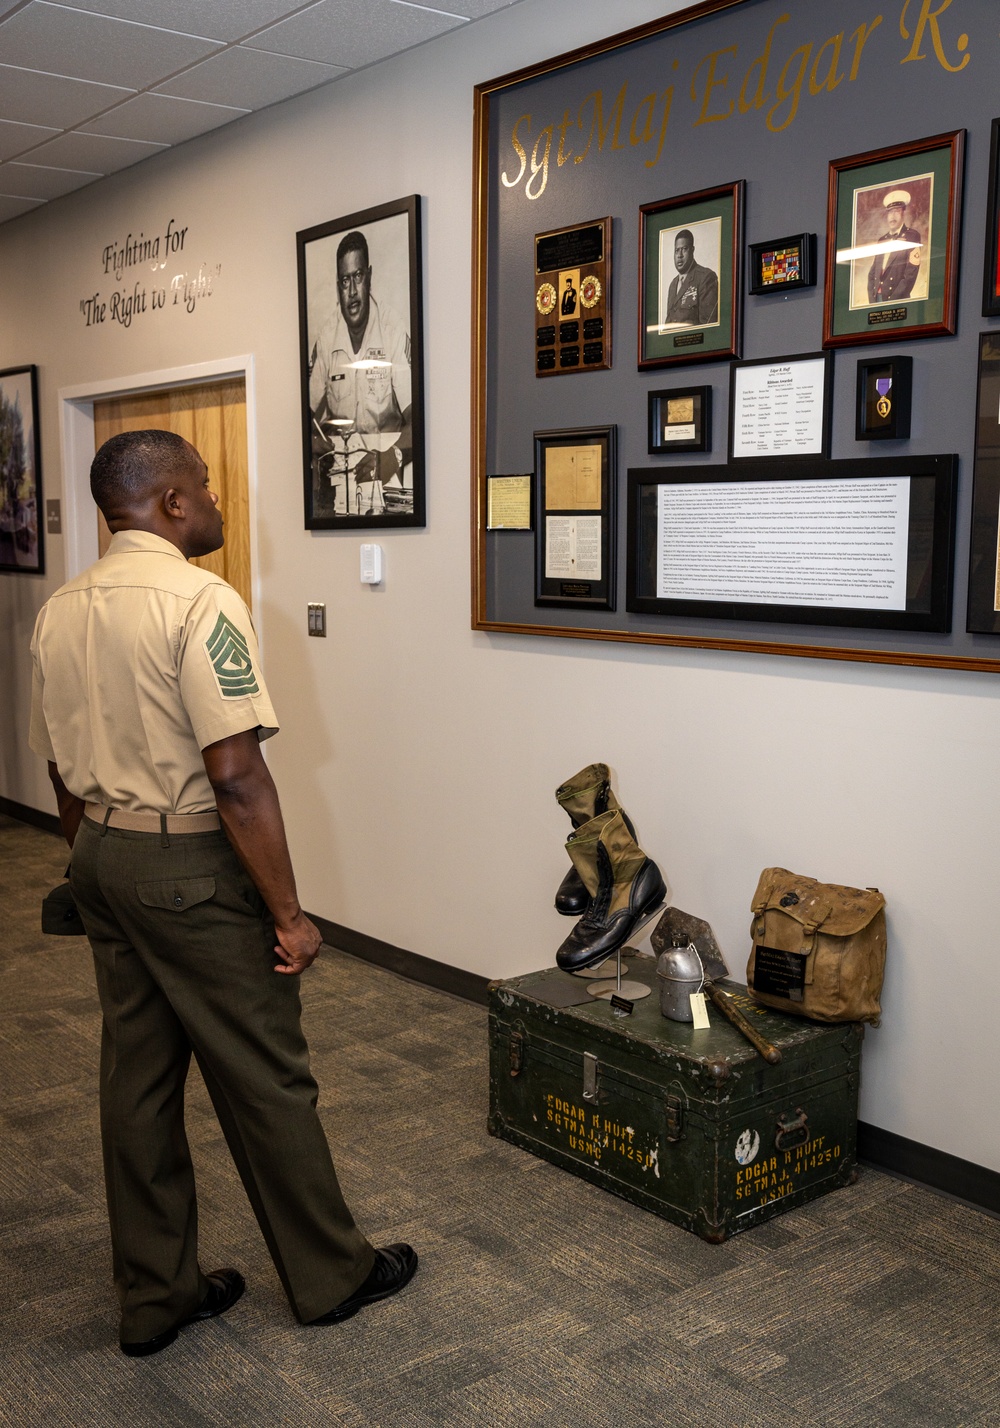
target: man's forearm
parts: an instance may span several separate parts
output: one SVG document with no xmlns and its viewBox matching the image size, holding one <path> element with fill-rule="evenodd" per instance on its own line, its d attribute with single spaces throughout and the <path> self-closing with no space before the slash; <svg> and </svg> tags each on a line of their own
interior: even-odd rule
<svg viewBox="0 0 1000 1428">
<path fill-rule="evenodd" d="M 249 874 L 279 926 L 288 926 L 301 912 L 277 792 L 267 767 L 261 759 L 259 765 L 215 786 L 217 805 L 222 825 L 237 855 Z"/>
<path fill-rule="evenodd" d="M 68 790 L 59 773 L 56 764 L 50 761 L 48 765 L 49 778 L 52 783 L 56 797 L 60 826 L 68 844 L 72 848 L 84 813 L 85 803 Z"/>
</svg>

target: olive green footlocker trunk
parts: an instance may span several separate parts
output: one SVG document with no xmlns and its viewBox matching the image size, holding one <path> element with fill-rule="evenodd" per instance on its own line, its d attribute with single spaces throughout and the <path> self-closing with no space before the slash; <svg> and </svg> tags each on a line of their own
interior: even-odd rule
<svg viewBox="0 0 1000 1428">
<path fill-rule="evenodd" d="M 756 1007 L 741 984 L 722 982 L 760 1033 L 782 1051 L 779 1065 L 771 1065 L 710 1005 L 711 1028 L 700 1031 L 661 1016 L 653 961 L 629 957 L 629 977 L 652 986 L 652 995 L 635 1003 L 633 1014 L 619 1017 L 608 1002 L 588 998 L 587 1004 L 560 1009 L 559 983 L 578 980 L 551 970 L 490 984 L 490 1132 L 716 1243 L 856 1179 L 856 1136 L 862 1026 L 854 1023 L 827 1026 Z"/>
</svg>

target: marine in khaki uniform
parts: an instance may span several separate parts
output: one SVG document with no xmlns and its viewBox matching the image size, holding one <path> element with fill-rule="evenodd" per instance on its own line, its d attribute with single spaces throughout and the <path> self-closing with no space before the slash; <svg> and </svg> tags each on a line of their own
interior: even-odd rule
<svg viewBox="0 0 1000 1428">
<path fill-rule="evenodd" d="M 120 1347 L 132 1357 L 166 1348 L 184 1325 L 227 1311 L 245 1290 L 238 1270 L 203 1273 L 198 1264 L 195 1189 L 183 1118 L 184 1082 L 193 1052 L 292 1308 L 303 1323 L 335 1323 L 403 1287 L 417 1270 L 416 1254 L 404 1244 L 373 1251 L 344 1203 L 316 1107 L 317 1092 L 301 1027 L 297 976 L 315 960 L 322 938 L 299 906 L 277 795 L 259 745 L 279 729 L 261 674 L 254 628 L 244 603 L 226 581 L 187 562 L 222 546 L 222 521 L 204 463 L 194 449 L 172 433 L 149 431 L 116 435 L 96 453 L 91 488 L 114 536 L 104 559 L 55 593 L 37 616 L 30 746 L 47 759 L 65 835 L 72 848 L 71 885 L 92 947 L 102 1008 L 101 1125 L 115 1283 L 121 1307 Z"/>
</svg>

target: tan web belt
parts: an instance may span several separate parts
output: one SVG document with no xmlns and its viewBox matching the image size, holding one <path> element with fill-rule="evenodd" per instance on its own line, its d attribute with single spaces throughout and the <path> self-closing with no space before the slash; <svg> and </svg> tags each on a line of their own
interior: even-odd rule
<svg viewBox="0 0 1000 1428">
<path fill-rule="evenodd" d="M 106 827 L 130 831 L 173 834 L 200 833 L 218 830 L 221 826 L 217 811 L 185 815 L 130 812 L 87 803 L 85 807 L 85 816 L 92 821 Z"/>
</svg>

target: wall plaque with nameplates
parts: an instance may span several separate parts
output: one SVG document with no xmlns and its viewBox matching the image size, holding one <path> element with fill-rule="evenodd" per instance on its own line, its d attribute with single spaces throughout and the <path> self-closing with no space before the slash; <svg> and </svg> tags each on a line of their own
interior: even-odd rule
<svg viewBox="0 0 1000 1428">
<path fill-rule="evenodd" d="M 562 375 L 589 370 L 601 370 L 611 368 L 611 217 L 535 235 L 535 370 L 537 376 Z"/>
</svg>

